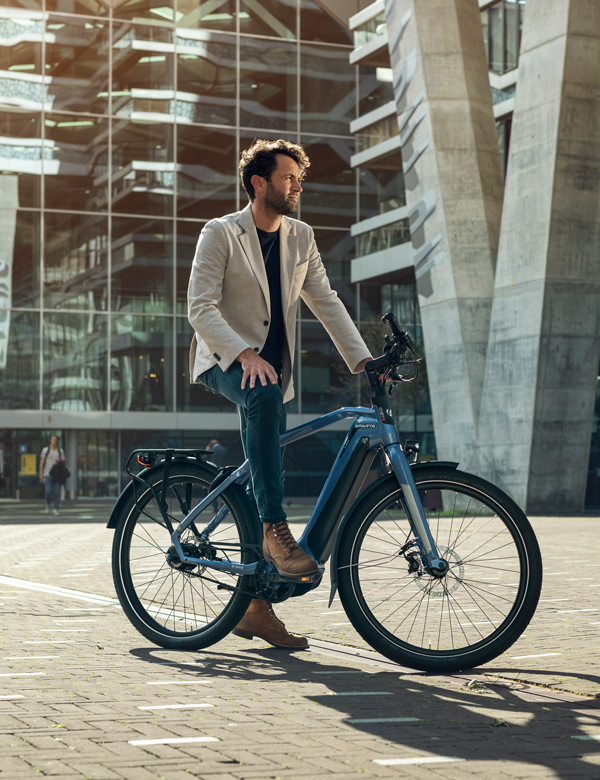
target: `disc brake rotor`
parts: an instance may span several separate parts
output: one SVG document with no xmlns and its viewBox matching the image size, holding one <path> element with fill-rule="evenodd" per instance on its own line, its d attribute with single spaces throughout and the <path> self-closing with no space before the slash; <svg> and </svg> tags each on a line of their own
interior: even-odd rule
<svg viewBox="0 0 600 780">
<path fill-rule="evenodd" d="M 433 598 L 442 598 L 448 594 L 453 593 L 461 585 L 464 575 L 464 565 L 462 560 L 456 551 L 447 547 L 442 546 L 438 546 L 438 551 L 441 557 L 445 559 L 449 565 L 448 571 L 444 577 L 432 577 L 415 572 L 413 576 L 417 587 Z"/>
</svg>

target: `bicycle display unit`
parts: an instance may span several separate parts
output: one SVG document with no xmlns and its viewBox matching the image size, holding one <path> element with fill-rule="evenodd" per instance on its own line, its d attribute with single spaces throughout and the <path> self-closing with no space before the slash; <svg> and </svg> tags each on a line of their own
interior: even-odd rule
<svg viewBox="0 0 600 780">
<path fill-rule="evenodd" d="M 387 391 L 410 378 L 398 372 L 404 366 L 419 367 L 412 341 L 389 313 L 383 319 L 391 328 L 383 355 L 368 363 L 365 370 L 371 389 L 371 407 L 342 408 L 282 434 L 281 447 L 345 420 L 353 421 L 298 544 L 318 562 L 320 574 L 298 580 L 284 577 L 262 556 L 262 526 L 253 500 L 244 491 L 251 477 L 247 459 L 241 466 L 221 469 L 202 459 L 210 452 L 185 449 L 134 450 L 125 466 L 132 479 L 115 504 L 107 527 L 115 529 L 112 558 L 114 583 L 121 605 L 133 625 L 150 641 L 170 649 L 196 650 L 222 640 L 239 622 L 253 596 L 275 603 L 303 595 L 319 586 L 329 561 L 331 583 L 330 606 L 337 591 L 349 620 L 365 641 L 392 661 L 423 671 L 453 672 L 481 665 L 500 655 L 518 639 L 533 615 L 541 592 L 542 564 L 536 537 L 524 513 L 503 491 L 479 477 L 459 471 L 455 462 L 409 462 L 393 420 Z M 361 492 L 365 478 L 377 456 L 381 461 L 384 474 Z M 136 458 L 145 468 L 137 474 L 130 469 Z M 406 448 L 412 460 L 419 447 Z"/>
</svg>

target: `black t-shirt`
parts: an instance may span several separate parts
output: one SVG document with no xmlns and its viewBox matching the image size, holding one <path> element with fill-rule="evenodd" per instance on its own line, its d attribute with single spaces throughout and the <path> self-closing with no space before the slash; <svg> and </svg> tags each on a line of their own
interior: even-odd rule
<svg viewBox="0 0 600 780">
<path fill-rule="evenodd" d="M 285 336 L 281 292 L 280 244 L 279 237 L 279 230 L 272 232 L 263 231 L 257 228 L 257 232 L 262 252 L 268 279 L 271 308 L 271 318 L 266 342 L 260 354 L 263 359 L 270 363 L 279 375 L 282 370 L 282 355 Z"/>
</svg>

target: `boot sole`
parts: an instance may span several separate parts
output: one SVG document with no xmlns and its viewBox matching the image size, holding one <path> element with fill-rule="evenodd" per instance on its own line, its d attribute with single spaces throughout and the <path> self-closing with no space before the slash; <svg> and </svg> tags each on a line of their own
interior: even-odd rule
<svg viewBox="0 0 600 780">
<path fill-rule="evenodd" d="M 308 644 L 304 645 L 284 645 L 275 643 L 264 636 L 259 635 L 244 631 L 236 628 L 237 629 L 233 629 L 231 633 L 239 637 L 247 639 L 252 640 L 256 637 L 263 640 L 267 642 L 275 647 L 283 649 L 306 649 L 308 646 Z"/>
<path fill-rule="evenodd" d="M 322 576 L 318 568 L 310 572 L 295 574 L 290 574 L 281 570 L 275 561 L 270 556 L 266 555 L 263 548 L 263 555 L 266 561 L 273 564 L 276 568 L 280 576 L 290 580 L 297 581 L 314 582 L 316 578 Z"/>
</svg>

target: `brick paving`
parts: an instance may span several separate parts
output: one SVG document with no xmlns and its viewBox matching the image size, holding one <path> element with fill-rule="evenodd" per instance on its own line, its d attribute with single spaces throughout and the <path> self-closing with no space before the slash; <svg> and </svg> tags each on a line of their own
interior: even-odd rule
<svg viewBox="0 0 600 780">
<path fill-rule="evenodd" d="M 277 612 L 294 630 L 305 630 L 313 641 L 312 651 L 291 653 L 231 636 L 217 645 L 196 653 L 175 653 L 151 645 L 137 633 L 110 599 L 115 597 L 110 570 L 111 533 L 101 523 L 111 508 L 99 502 L 65 508 L 58 522 L 50 522 L 35 509 L 1 503 L 0 540 L 3 552 L 0 587 L 0 778 L 52 777 L 142 780 L 204 778 L 219 780 L 315 780 L 372 777 L 441 777 L 582 778 L 600 780 L 600 697 L 600 665 L 597 636 L 600 623 L 600 581 L 595 564 L 582 561 L 580 550 L 596 550 L 600 541 L 600 521 L 595 518 L 533 518 L 543 552 L 546 576 L 540 607 L 526 634 L 508 652 L 473 675 L 429 676 L 394 666 L 370 651 L 345 620 L 338 602 L 327 612 L 327 587 L 277 606 Z M 26 589 L 8 577 L 67 589 L 51 593 Z M 94 603 L 69 590 L 105 597 Z M 300 518 L 305 507 L 291 507 L 290 515 Z M 466 687 L 473 677 L 480 681 L 477 690 Z"/>
</svg>

